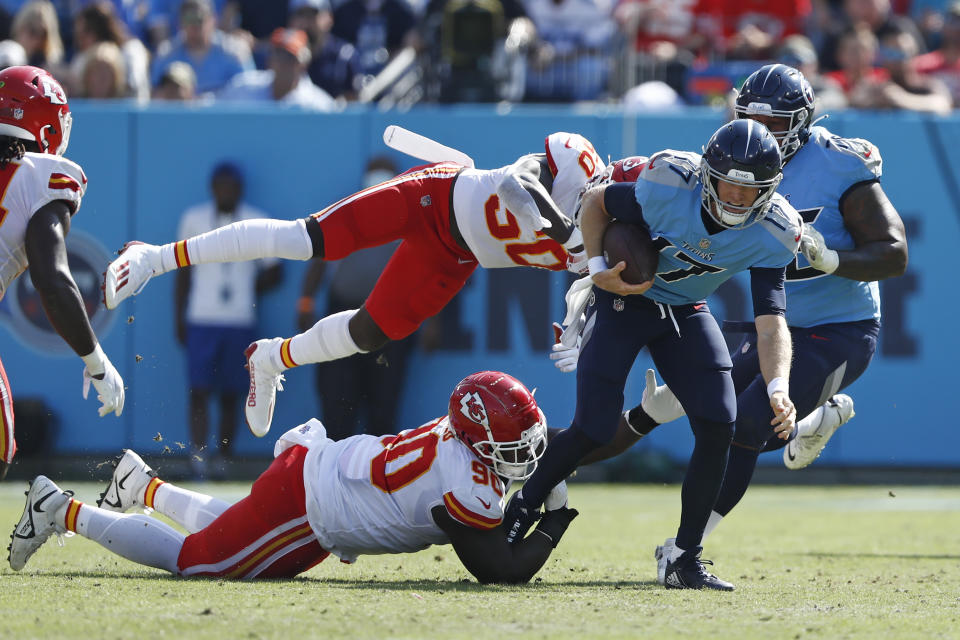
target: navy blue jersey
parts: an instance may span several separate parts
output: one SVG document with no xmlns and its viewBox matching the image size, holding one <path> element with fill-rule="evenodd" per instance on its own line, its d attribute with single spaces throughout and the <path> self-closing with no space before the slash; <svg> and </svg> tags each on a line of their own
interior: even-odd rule
<svg viewBox="0 0 960 640">
<path fill-rule="evenodd" d="M 853 186 L 859 183 L 879 179 L 882 172 L 882 161 L 879 150 L 869 142 L 861 139 L 849 139 L 836 136 L 823 127 L 812 127 L 810 138 L 783 168 L 784 178 L 778 190 L 800 214 L 803 219 L 822 234 L 828 247 L 835 250 L 854 249 L 855 243 L 845 226 L 839 209 L 841 198 Z M 795 265 L 787 270 L 787 323 L 796 327 L 809 327 L 828 323 L 849 322 L 880 318 L 880 300 L 877 282 L 863 282 L 824 273 L 811 267 L 801 253 Z"/>
<path fill-rule="evenodd" d="M 674 305 L 689 304 L 703 300 L 736 273 L 755 267 L 781 268 L 794 262 L 800 239 L 802 222 L 794 208 L 781 195 L 775 195 L 764 220 L 743 229 L 727 229 L 711 234 L 705 225 L 701 213 L 700 155 L 696 153 L 666 150 L 653 155 L 638 177 L 634 187 L 635 196 L 642 212 L 642 220 L 648 227 L 660 254 L 656 277 L 653 285 L 644 295 L 658 302 Z M 624 211 L 625 220 L 636 222 L 635 212 Z M 618 217 L 618 211 L 610 211 L 611 216 Z"/>
</svg>

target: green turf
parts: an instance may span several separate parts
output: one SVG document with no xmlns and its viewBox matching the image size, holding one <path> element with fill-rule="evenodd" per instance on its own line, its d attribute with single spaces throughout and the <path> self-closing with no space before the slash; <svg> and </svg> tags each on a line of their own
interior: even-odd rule
<svg viewBox="0 0 960 640">
<path fill-rule="evenodd" d="M 652 548 L 676 529 L 679 487 L 575 485 L 570 490 L 571 504 L 582 510 L 560 547 L 532 584 L 519 587 L 481 587 L 471 580 L 449 547 L 435 547 L 418 554 L 362 558 L 351 567 L 331 559 L 297 580 L 257 583 L 175 579 L 111 555 L 93 543 L 74 536 L 60 549 L 52 538 L 19 574 L 0 568 L 0 637 L 7 638 L 335 638 L 669 638 L 957 638 L 960 619 L 960 488 L 912 487 L 821 488 L 757 487 L 707 542 L 705 556 L 714 560 L 716 574 L 735 583 L 738 591 L 728 594 L 665 590 L 656 583 Z M 0 521 L 9 531 L 20 516 L 25 483 L 0 484 Z M 233 499 L 245 489 L 238 485 L 206 485 L 206 491 Z M 79 498 L 93 500 L 101 485 L 75 485 Z"/>
</svg>

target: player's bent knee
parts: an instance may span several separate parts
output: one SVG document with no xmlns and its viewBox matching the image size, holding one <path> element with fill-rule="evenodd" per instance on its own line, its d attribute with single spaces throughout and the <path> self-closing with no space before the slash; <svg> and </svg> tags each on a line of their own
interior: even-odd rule
<svg viewBox="0 0 960 640">
<path fill-rule="evenodd" d="M 390 339 L 376 323 L 365 308 L 360 308 L 349 321 L 349 329 L 350 335 L 359 349 L 365 352 L 375 351 L 382 348 L 391 341 Z"/>
</svg>

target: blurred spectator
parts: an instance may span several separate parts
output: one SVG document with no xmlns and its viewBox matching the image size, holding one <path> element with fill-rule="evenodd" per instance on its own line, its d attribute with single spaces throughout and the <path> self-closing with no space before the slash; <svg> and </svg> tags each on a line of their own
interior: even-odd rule
<svg viewBox="0 0 960 640">
<path fill-rule="evenodd" d="M 151 79 L 154 86 L 158 83 L 168 65 L 175 60 L 189 63 L 197 75 L 197 94 L 221 89 L 235 76 L 243 71 L 253 69 L 253 63 L 248 47 L 240 41 L 230 37 L 216 28 L 215 18 L 210 0 L 183 0 L 179 10 L 180 30 L 175 38 L 161 47 L 152 66 Z"/>
<path fill-rule="evenodd" d="M 915 60 L 915 68 L 919 73 L 935 77 L 944 82 L 951 92 L 954 105 L 960 107 L 960 0 L 954 0 L 946 7 L 941 34 L 941 43 L 939 48 L 929 53 L 918 56 Z"/>
<path fill-rule="evenodd" d="M 686 74 L 696 56 L 703 51 L 706 40 L 698 29 L 705 4 L 705 0 L 620 0 L 614 10 L 614 18 L 629 41 L 633 42 L 634 52 L 627 58 L 631 66 L 627 68 L 625 81 L 629 87 L 640 80 L 641 86 L 651 79 L 661 79 L 676 92 L 683 93 Z M 645 90 L 661 91 L 657 84 Z"/>
<path fill-rule="evenodd" d="M 127 96 L 126 69 L 123 55 L 119 47 L 113 42 L 98 42 L 86 50 L 82 55 L 78 57 L 74 66 L 76 70 L 74 93 L 76 97 L 96 99 L 112 99 L 123 98 Z"/>
<path fill-rule="evenodd" d="M 944 115 L 949 114 L 952 104 L 951 92 L 942 81 L 934 77 L 920 74 L 916 69 L 914 62 L 917 54 L 916 43 L 908 33 L 889 34 L 881 41 L 880 58 L 889 75 L 890 81 L 883 85 L 878 93 L 876 106 L 880 108 L 900 109 Z"/>
<path fill-rule="evenodd" d="M 145 0 L 137 10 L 144 14 L 143 19 L 148 44 L 153 48 L 157 48 L 172 38 L 180 22 L 179 15 L 185 0 Z M 219 15 L 224 7 L 226 0 L 211 0 L 211 9 L 214 15 Z M 114 2 L 128 2 L 131 0 L 114 0 Z M 263 4 L 273 4 L 269 0 Z"/>
<path fill-rule="evenodd" d="M 0 42 L 0 70 L 13 66 L 19 66 L 27 64 L 27 58 L 25 50 L 18 42 L 11 40 L 4 40 Z"/>
<path fill-rule="evenodd" d="M 645 82 L 628 90 L 623 97 L 622 102 L 626 110 L 632 112 L 656 112 L 675 111 L 683 108 L 684 102 L 678 93 L 665 82 L 655 80 Z"/>
<path fill-rule="evenodd" d="M 843 88 L 834 80 L 820 73 L 817 54 L 812 42 L 804 35 L 793 35 L 785 38 L 775 58 L 780 62 L 798 69 L 810 83 L 816 97 L 815 111 L 816 115 L 826 112 L 841 110 L 847 107 L 847 102 Z"/>
<path fill-rule="evenodd" d="M 358 53 L 354 46 L 332 34 L 333 17 L 328 0 L 290 0 L 289 27 L 301 30 L 306 33 L 312 53 L 312 58 L 307 71 L 312 82 L 334 97 L 354 95 L 356 90 L 354 80 L 360 70 Z"/>
<path fill-rule="evenodd" d="M 345 0 L 341 5 L 334 7 L 334 21 L 332 33 L 355 46 L 359 55 L 360 69 L 363 74 L 374 75 L 380 72 L 390 59 L 406 42 L 414 26 L 415 21 L 413 12 L 409 4 L 404 0 Z"/>
<path fill-rule="evenodd" d="M 11 29 L 13 39 L 23 47 L 27 55 L 27 63 L 56 72 L 64 57 L 64 49 L 60 35 L 58 18 L 53 5 L 47 0 L 32 0 L 20 8 L 14 18 Z"/>
<path fill-rule="evenodd" d="M 536 31 L 520 0 L 430 0 L 410 41 L 421 55 L 426 74 L 426 91 L 430 98 L 446 102 L 490 102 L 502 99 L 522 100 L 524 89 L 525 59 L 528 47 L 535 39 Z"/>
<path fill-rule="evenodd" d="M 864 24 L 844 34 L 838 42 L 837 59 L 841 66 L 840 70 L 825 74 L 841 86 L 846 96 L 849 106 L 856 108 L 876 108 L 878 91 L 890 79 L 887 71 L 873 66 L 877 56 L 878 44 L 877 39 L 869 27 Z"/>
<path fill-rule="evenodd" d="M 149 54 L 143 43 L 127 34 L 123 23 L 116 15 L 112 4 L 108 2 L 96 2 L 85 7 L 76 14 L 73 25 L 75 57 L 71 69 L 73 78 L 81 78 L 80 67 L 84 62 L 84 53 L 98 43 L 113 43 L 121 49 L 126 71 L 124 95 L 144 99 L 148 98 L 150 93 L 149 68 Z"/>
<path fill-rule="evenodd" d="M 169 65 L 161 78 L 159 84 L 152 90 L 152 99 L 168 101 L 193 101 L 196 96 L 196 77 L 192 69 L 188 64 L 181 62 L 174 62 Z"/>
<path fill-rule="evenodd" d="M 175 303 L 177 341 L 186 348 L 188 374 L 191 451 L 191 468 L 198 479 L 207 477 L 208 461 L 213 460 L 213 475 L 220 474 L 223 459 L 231 456 L 241 399 L 248 389 L 249 377 L 243 367 L 244 349 L 256 339 L 256 304 L 258 295 L 278 285 L 283 277 L 280 262 L 244 262 L 197 265 L 177 272 Z M 242 202 L 244 181 L 240 169 L 228 161 L 214 167 L 210 183 L 213 200 L 189 209 L 182 215 L 177 236 L 182 239 L 242 220 L 268 217 L 264 213 Z M 209 402 L 215 398 L 219 400 L 220 420 L 218 443 L 211 449 L 216 454 L 208 455 L 204 450 L 209 444 Z"/>
<path fill-rule="evenodd" d="M 337 108 L 334 99 L 322 89 L 313 84 L 306 72 L 311 56 L 306 35 L 303 31 L 280 28 L 275 31 L 271 38 L 273 48 L 270 58 L 270 69 L 261 71 L 257 70 L 244 72 L 238 76 L 222 91 L 217 96 L 218 100 L 232 101 L 279 102 L 319 111 L 328 111 Z"/>
<path fill-rule="evenodd" d="M 919 30 L 910 18 L 893 13 L 890 0 L 843 0 L 843 12 L 840 20 L 836 20 L 821 52 L 821 66 L 825 69 L 831 70 L 839 68 L 842 64 L 839 58 L 840 39 L 850 30 L 859 26 L 865 26 L 871 31 L 878 41 L 891 33 L 908 32 L 916 43 L 918 51 L 925 51 L 924 42 Z"/>
<path fill-rule="evenodd" d="M 405 339 L 392 342 L 377 352 L 356 355 L 341 360 L 319 364 L 316 368 L 316 388 L 322 404 L 321 414 L 329 437 L 337 441 L 363 431 L 377 436 L 392 432 L 404 385 L 410 355 L 417 340 L 413 335 Z M 327 292 L 325 315 L 358 308 L 363 304 L 398 244 L 392 243 L 355 252 L 343 259 L 333 263 L 318 259 L 312 260 L 303 281 L 302 294 L 298 307 L 298 326 L 305 331 L 315 323 L 314 298 L 323 281 L 328 263 L 334 270 Z M 383 156 L 370 159 L 361 184 L 366 188 L 395 177 L 399 170 L 390 158 Z"/>
<path fill-rule="evenodd" d="M 771 58 L 775 48 L 786 36 L 801 33 L 811 12 L 810 0 L 780 0 L 773 2 L 766 0 L 706 0 L 702 3 L 704 15 L 709 16 L 703 28 L 715 51 L 721 52 L 727 59 L 764 60 Z"/>
<path fill-rule="evenodd" d="M 612 38 L 615 28 L 607 0 L 525 0 L 524 6 L 537 31 L 537 41 L 531 54 L 528 68 L 525 101 L 556 101 L 589 100 L 599 98 L 606 89 L 609 75 Z"/>
</svg>

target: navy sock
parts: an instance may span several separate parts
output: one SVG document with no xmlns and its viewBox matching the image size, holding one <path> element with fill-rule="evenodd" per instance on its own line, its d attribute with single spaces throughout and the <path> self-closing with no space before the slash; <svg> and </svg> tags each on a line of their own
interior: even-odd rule
<svg viewBox="0 0 960 640">
<path fill-rule="evenodd" d="M 744 447 L 734 442 L 730 448 L 728 461 L 723 483 L 713 510 L 725 517 L 730 512 L 742 498 L 748 487 L 755 469 L 759 454 L 757 450 Z"/>
<path fill-rule="evenodd" d="M 583 457 L 601 445 L 578 430 L 571 428 L 563 431 L 551 440 L 533 475 L 527 480 L 522 489 L 522 495 L 525 503 L 531 508 L 539 508 L 552 488 L 565 479 L 576 469 Z"/>
<path fill-rule="evenodd" d="M 676 543 L 677 547 L 687 550 L 697 547 L 701 542 L 704 529 L 717 498 L 724 477 L 728 451 L 734 429 L 734 423 L 714 422 L 691 417 L 690 421 L 695 437 L 695 445 L 683 483 L 681 495 L 682 508 Z"/>
</svg>

